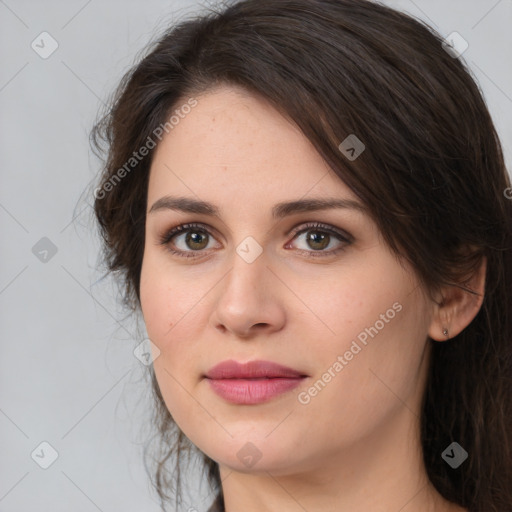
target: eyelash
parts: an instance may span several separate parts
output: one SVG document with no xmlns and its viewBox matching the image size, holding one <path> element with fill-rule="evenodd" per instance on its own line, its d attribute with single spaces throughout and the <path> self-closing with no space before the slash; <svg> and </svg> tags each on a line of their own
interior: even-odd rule
<svg viewBox="0 0 512 512">
<path fill-rule="evenodd" d="M 338 230 L 331 226 L 316 222 L 311 222 L 302 225 L 292 231 L 293 239 L 302 234 L 307 232 L 316 230 L 322 233 L 334 236 L 344 243 L 340 248 L 328 251 L 318 250 L 320 251 L 309 251 L 298 248 L 298 252 L 305 253 L 312 258 L 331 256 L 345 250 L 346 246 L 352 242 L 351 237 L 343 232 Z M 170 245 L 171 240 L 177 235 L 193 231 L 205 233 L 210 237 L 212 236 L 210 232 L 203 224 L 191 223 L 177 226 L 164 233 L 159 240 L 159 244 L 167 247 L 165 248 L 174 255 L 185 258 L 196 258 L 201 257 L 200 253 L 204 253 L 204 250 L 192 251 L 184 251 L 172 249 Z M 197 257 L 194 253 L 198 253 Z"/>
</svg>

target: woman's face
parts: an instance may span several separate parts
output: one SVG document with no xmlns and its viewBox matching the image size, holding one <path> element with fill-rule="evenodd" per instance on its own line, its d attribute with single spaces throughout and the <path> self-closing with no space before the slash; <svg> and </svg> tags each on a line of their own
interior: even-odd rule
<svg viewBox="0 0 512 512">
<path fill-rule="evenodd" d="M 198 102 L 163 138 L 154 155 L 149 181 L 145 247 L 140 288 L 142 309 L 149 337 L 160 352 L 153 365 L 165 403 L 179 427 L 200 450 L 225 467 L 244 472 L 268 471 L 281 474 L 336 465 L 342 456 L 355 467 L 362 450 L 377 452 L 393 448 L 393 439 L 412 433 L 417 425 L 428 360 L 427 334 L 433 311 L 410 267 L 395 258 L 383 241 L 376 226 L 350 189 L 331 171 L 303 134 L 268 104 L 252 96 L 226 86 L 196 98 Z M 243 365 L 214 373 L 210 369 L 229 359 Z M 305 209 L 315 201 L 339 201 L 339 207 Z M 265 364 L 242 366 L 251 361 L 273 362 L 295 371 L 281 372 Z M 195 225 L 168 237 L 166 245 L 161 242 L 173 227 L 191 223 Z M 171 200 L 177 198 L 188 199 L 182 202 L 183 211 Z M 199 207 L 195 202 L 209 203 L 211 208 Z"/>
</svg>

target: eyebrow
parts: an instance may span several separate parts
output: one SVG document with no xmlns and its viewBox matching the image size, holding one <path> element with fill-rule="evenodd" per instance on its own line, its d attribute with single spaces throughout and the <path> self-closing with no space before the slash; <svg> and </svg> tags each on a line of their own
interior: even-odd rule
<svg viewBox="0 0 512 512">
<path fill-rule="evenodd" d="M 311 198 L 278 203 L 272 208 L 272 215 L 273 219 L 277 220 L 293 214 L 314 211 L 330 209 L 353 209 L 361 211 L 363 213 L 367 213 L 367 208 L 362 204 L 356 201 L 350 199 L 332 198 Z M 148 213 L 169 209 L 188 213 L 201 214 L 212 216 L 220 217 L 220 209 L 211 203 L 204 201 L 186 197 L 164 196 L 153 203 Z"/>
</svg>

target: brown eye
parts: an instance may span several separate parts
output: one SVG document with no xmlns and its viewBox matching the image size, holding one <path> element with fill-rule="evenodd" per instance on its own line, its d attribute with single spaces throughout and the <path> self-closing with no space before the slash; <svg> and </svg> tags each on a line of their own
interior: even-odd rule
<svg viewBox="0 0 512 512">
<path fill-rule="evenodd" d="M 306 239 L 308 244 L 312 249 L 317 250 L 322 250 L 328 247 L 330 240 L 330 235 L 319 231 L 315 230 L 313 231 L 308 231 Z"/>
<path fill-rule="evenodd" d="M 187 224 L 175 227 L 163 235 L 160 239 L 160 243 L 165 246 L 172 254 L 184 257 L 197 257 L 202 255 L 206 249 L 211 248 L 209 243 L 213 237 L 206 228 L 201 225 Z"/>
<path fill-rule="evenodd" d="M 194 250 L 198 250 L 205 249 L 207 245 L 208 241 L 208 234 L 203 232 L 195 231 L 191 231 L 186 233 L 185 242 L 186 246 Z"/>
<path fill-rule="evenodd" d="M 299 228 L 295 231 L 294 240 L 300 239 L 302 235 L 306 235 L 303 239 L 302 247 L 295 247 L 300 251 L 310 256 L 315 257 L 330 256 L 344 250 L 346 246 L 353 242 L 353 237 L 347 233 L 330 226 L 317 223 L 311 223 L 304 226 L 302 230 Z M 330 246 L 334 243 L 334 248 Z M 290 243 L 287 247 L 288 249 L 291 245 Z"/>
</svg>

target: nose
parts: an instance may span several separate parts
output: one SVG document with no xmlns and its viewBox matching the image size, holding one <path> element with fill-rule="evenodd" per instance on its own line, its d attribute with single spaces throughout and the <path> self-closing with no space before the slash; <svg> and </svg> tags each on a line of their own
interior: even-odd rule
<svg viewBox="0 0 512 512">
<path fill-rule="evenodd" d="M 281 299 L 283 290 L 282 284 L 268 265 L 264 252 L 254 261 L 249 263 L 237 254 L 235 254 L 232 268 L 227 273 L 216 288 L 218 295 L 212 314 L 212 323 L 214 327 L 224 333 L 230 333 L 236 337 L 246 339 L 260 335 L 268 335 L 282 329 L 286 321 L 284 304 Z"/>
</svg>

